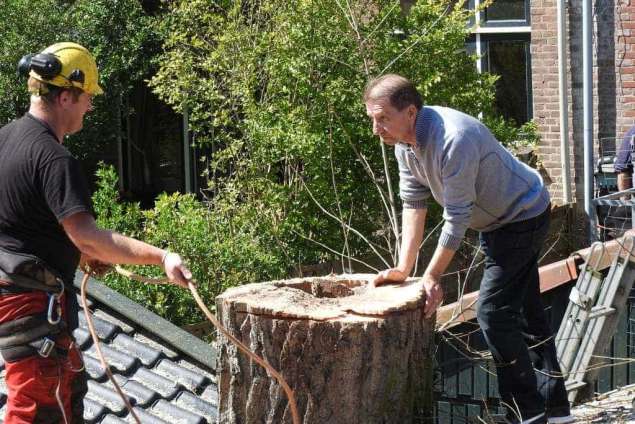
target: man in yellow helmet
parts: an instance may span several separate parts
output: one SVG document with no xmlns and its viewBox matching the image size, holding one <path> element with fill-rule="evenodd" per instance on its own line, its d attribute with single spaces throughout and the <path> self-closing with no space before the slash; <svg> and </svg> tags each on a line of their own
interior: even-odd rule
<svg viewBox="0 0 635 424">
<path fill-rule="evenodd" d="M 38 54 L 25 56 L 18 65 L 20 72 L 29 76 L 30 107 L 27 114 L 0 129 L 0 351 L 6 364 L 8 396 L 5 424 L 83 422 L 83 396 L 86 390 L 86 380 L 78 350 L 73 344 L 72 331 L 77 325 L 77 302 L 72 290 L 75 271 L 80 262 L 96 267 L 117 263 L 161 265 L 172 283 L 185 287 L 192 276 L 179 255 L 96 226 L 89 193 L 78 162 L 62 144 L 66 136 L 82 129 L 84 115 L 92 110 L 92 97 L 104 93 L 98 82 L 98 70 L 94 59 L 88 50 L 76 43 L 56 43 Z"/>
</svg>

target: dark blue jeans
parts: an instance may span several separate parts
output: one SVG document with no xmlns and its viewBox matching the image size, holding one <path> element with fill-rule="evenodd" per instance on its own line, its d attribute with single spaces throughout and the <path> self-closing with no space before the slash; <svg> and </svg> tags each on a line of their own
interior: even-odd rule
<svg viewBox="0 0 635 424">
<path fill-rule="evenodd" d="M 550 327 L 547 321 L 540 296 L 537 260 L 548 230 L 550 207 L 537 217 L 524 221 L 512 223 L 493 231 L 480 234 L 481 246 L 486 256 L 484 276 L 481 282 L 477 310 L 477 318 L 496 365 L 499 390 L 502 400 L 513 409 L 519 412 L 524 420 L 546 411 L 549 416 L 568 415 L 569 405 L 563 379 L 557 359 L 555 345 Z"/>
</svg>

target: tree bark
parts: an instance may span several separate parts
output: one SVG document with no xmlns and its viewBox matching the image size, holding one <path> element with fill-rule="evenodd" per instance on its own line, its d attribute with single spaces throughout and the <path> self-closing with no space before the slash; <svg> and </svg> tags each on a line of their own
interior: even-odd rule
<svg viewBox="0 0 635 424">
<path fill-rule="evenodd" d="M 422 285 L 413 280 L 400 285 L 388 285 L 374 288 L 369 285 L 370 275 L 361 274 L 298 279 L 246 285 L 228 290 L 216 299 L 217 312 L 222 324 L 254 352 L 266 360 L 281 373 L 294 392 L 303 424 L 352 424 L 432 422 L 432 367 L 434 320 L 424 320 L 422 312 Z M 243 354 L 224 337 L 219 337 L 219 353 L 217 367 L 220 423 L 292 423 L 287 397 L 280 385 L 262 368 Z"/>
</svg>

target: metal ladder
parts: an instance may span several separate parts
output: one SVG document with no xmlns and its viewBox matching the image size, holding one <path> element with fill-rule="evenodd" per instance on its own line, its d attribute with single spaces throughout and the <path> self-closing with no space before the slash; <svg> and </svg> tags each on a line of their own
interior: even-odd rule
<svg viewBox="0 0 635 424">
<path fill-rule="evenodd" d="M 567 309 L 555 340 L 560 365 L 565 378 L 570 403 L 579 398 L 586 397 L 592 394 L 593 387 L 598 375 L 601 360 L 599 356 L 605 354 L 616 330 L 620 314 L 624 311 L 635 277 L 635 238 L 631 236 L 623 238 L 623 242 L 604 279 L 599 271 L 598 267 L 605 252 L 603 244 L 598 242 L 593 244 L 575 287 L 571 292 Z"/>
</svg>

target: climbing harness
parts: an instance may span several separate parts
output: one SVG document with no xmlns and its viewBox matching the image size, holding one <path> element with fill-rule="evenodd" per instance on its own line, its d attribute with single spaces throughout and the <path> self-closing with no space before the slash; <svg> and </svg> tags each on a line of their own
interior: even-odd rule
<svg viewBox="0 0 635 424">
<path fill-rule="evenodd" d="M 199 295 L 195 285 L 190 281 L 188 287 L 198 306 L 203 312 L 209 321 L 226 337 L 250 358 L 267 370 L 269 374 L 275 378 L 282 387 L 288 397 L 293 423 L 297 424 L 301 423 L 294 394 L 293 391 L 282 375 L 271 366 L 267 361 L 251 351 L 248 347 L 225 329 L 206 306 Z M 81 299 L 89 329 L 96 348 L 97 354 L 102 365 L 114 387 L 123 400 L 128 410 L 138 424 L 142 424 L 129 401 L 115 380 L 105 359 L 99 347 L 99 340 L 95 330 L 90 316 L 86 298 L 86 288 L 89 277 L 91 273 L 89 268 L 82 279 L 81 288 Z M 143 277 L 124 269 L 119 266 L 115 266 L 116 272 L 128 278 L 145 283 L 154 284 L 172 284 L 168 280 Z"/>
<path fill-rule="evenodd" d="M 37 291 L 45 292 L 48 297 L 48 305 L 45 313 L 29 315 L 0 324 L 0 351 L 6 361 L 15 361 L 33 354 L 35 350 L 41 357 L 48 358 L 54 351 L 56 338 L 66 330 L 66 325 L 62 320 L 62 306 L 60 300 L 64 294 L 64 283 L 61 277 L 54 272 L 40 259 L 31 255 L 19 254 L 0 249 L 0 280 L 9 284 L 0 288 L 0 293 L 7 294 L 16 294 Z"/>
<path fill-rule="evenodd" d="M 85 368 L 80 354 L 77 354 L 81 365 L 77 368 L 71 361 L 71 351 L 78 350 L 71 338 L 68 346 L 60 346 L 61 340 L 68 335 L 66 323 L 62 319 L 62 304 L 65 288 L 64 280 L 45 263 L 35 256 L 10 252 L 0 248 L 0 281 L 6 284 L 0 285 L 0 293 L 4 295 L 23 295 L 37 299 L 43 293 L 47 294 L 43 311 L 7 320 L 0 324 L 0 351 L 5 361 L 12 363 L 34 355 L 44 358 L 51 358 L 56 361 L 57 383 L 55 390 L 55 396 L 64 423 L 69 423 L 61 393 L 62 374 L 66 366 L 70 372 L 80 372 Z"/>
</svg>

